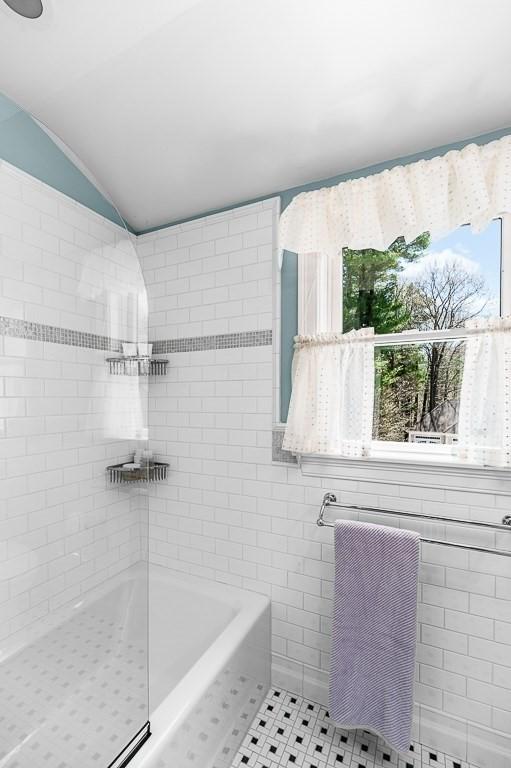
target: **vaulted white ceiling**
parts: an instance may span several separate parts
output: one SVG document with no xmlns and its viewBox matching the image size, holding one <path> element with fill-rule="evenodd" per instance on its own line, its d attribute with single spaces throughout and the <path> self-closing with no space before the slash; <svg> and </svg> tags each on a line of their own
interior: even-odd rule
<svg viewBox="0 0 511 768">
<path fill-rule="evenodd" d="M 493 0 L 229 0 L 43 0 L 45 12 L 37 22 L 16 17 L 0 0 L 0 90 L 39 118 L 79 156 L 110 195 L 124 217 L 137 231 L 332 175 L 511 125 L 511 3 Z"/>
</svg>

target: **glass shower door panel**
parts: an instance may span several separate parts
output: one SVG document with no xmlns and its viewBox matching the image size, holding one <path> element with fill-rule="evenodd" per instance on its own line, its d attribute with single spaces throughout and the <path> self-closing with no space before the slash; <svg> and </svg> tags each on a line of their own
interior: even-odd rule
<svg viewBox="0 0 511 768">
<path fill-rule="evenodd" d="M 122 764 L 127 745 L 146 734 L 148 718 L 148 607 L 144 483 L 111 484 L 106 466 L 131 461 L 135 450 L 147 446 L 147 382 L 136 376 L 112 375 L 106 358 L 123 355 L 123 343 L 147 342 L 145 289 L 133 244 L 118 213 L 71 161 L 63 145 L 57 146 L 34 120 L 0 94 L 0 768 L 105 768 Z M 55 179 L 64 180 L 57 190 Z"/>
</svg>

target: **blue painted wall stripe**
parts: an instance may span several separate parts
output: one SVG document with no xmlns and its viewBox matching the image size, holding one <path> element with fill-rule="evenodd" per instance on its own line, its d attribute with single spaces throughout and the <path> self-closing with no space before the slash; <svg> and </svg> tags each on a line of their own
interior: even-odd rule
<svg viewBox="0 0 511 768">
<path fill-rule="evenodd" d="M 120 226 L 126 225 L 115 207 L 111 204 L 29 115 L 0 93 L 0 158 L 15 166 Z"/>
</svg>

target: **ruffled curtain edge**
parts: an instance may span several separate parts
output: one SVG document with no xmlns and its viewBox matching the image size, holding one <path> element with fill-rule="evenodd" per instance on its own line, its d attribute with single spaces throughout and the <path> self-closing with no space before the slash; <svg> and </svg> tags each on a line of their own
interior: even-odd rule
<svg viewBox="0 0 511 768">
<path fill-rule="evenodd" d="M 279 229 L 279 241 L 281 257 L 284 250 L 296 253 L 321 252 L 340 252 L 344 246 L 356 249 L 373 248 L 384 251 L 396 238 L 403 236 L 408 243 L 423 232 L 428 231 L 436 238 L 447 234 L 462 225 L 470 224 L 474 231 L 480 231 L 495 217 L 511 212 L 511 134 L 483 145 L 471 143 L 459 150 L 452 150 L 428 160 L 424 159 L 404 165 L 398 165 L 375 174 L 349 179 L 334 186 L 299 193 L 281 214 Z M 373 224 L 372 231 L 358 231 L 351 226 L 357 221 L 359 211 L 351 210 L 350 201 L 355 190 L 362 190 L 369 210 L 372 201 Z M 389 212 L 389 190 L 400 189 L 400 195 L 407 203 Z M 426 216 L 425 199 L 426 188 L 427 205 L 443 210 L 443 216 Z M 461 193 L 465 175 L 470 186 L 470 196 Z M 436 201 L 431 189 L 436 189 Z"/>
</svg>

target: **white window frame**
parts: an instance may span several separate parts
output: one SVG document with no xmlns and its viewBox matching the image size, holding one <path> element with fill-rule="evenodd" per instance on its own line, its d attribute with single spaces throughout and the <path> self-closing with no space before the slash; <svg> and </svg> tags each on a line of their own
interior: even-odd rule
<svg viewBox="0 0 511 768">
<path fill-rule="evenodd" d="M 343 297 L 342 274 L 342 253 L 330 254 L 300 254 L 298 258 L 298 333 L 305 335 L 338 330 L 342 323 L 342 301 Z M 457 462 L 450 446 L 373 440 L 370 461 L 412 462 L 416 464 L 456 464 Z M 501 220 L 500 304 L 501 316 L 511 315 L 511 214 L 504 214 L 495 218 Z M 439 331 L 407 331 L 396 333 L 375 335 L 375 346 L 392 346 L 428 341 L 462 340 L 467 337 L 461 329 L 447 329 Z"/>
</svg>

